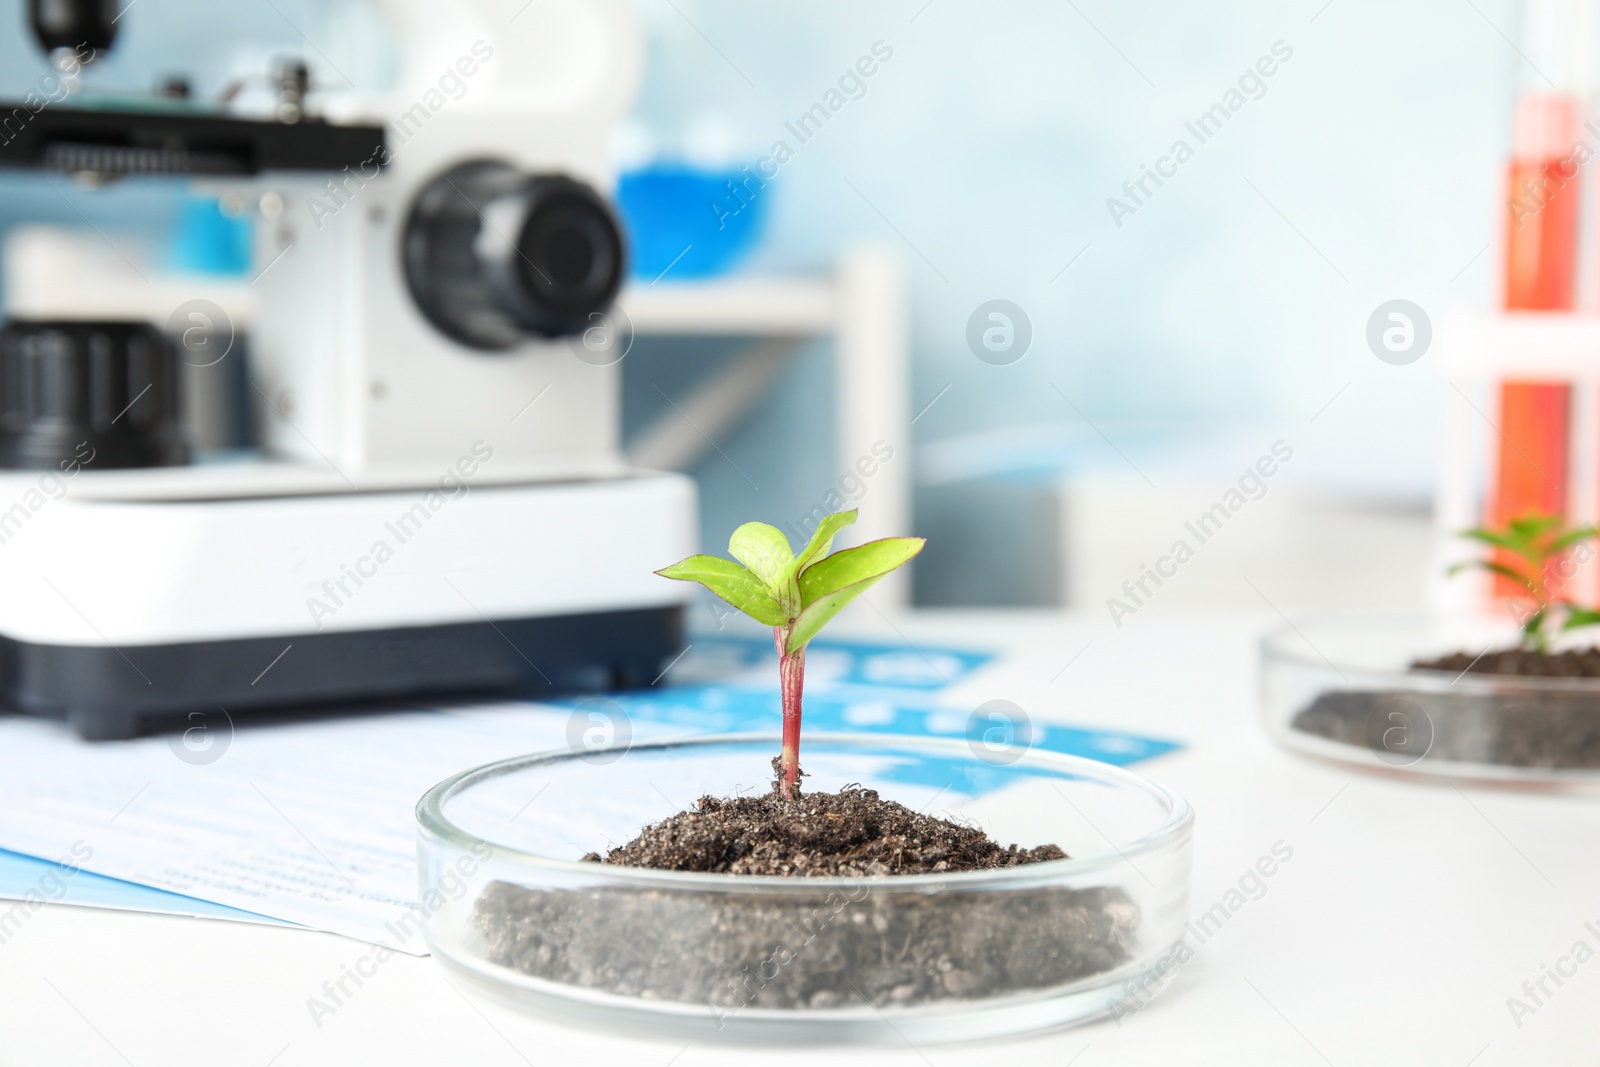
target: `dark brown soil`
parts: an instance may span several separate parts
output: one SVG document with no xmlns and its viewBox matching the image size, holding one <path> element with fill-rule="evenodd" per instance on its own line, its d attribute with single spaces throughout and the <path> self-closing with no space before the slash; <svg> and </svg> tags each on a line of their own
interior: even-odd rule
<svg viewBox="0 0 1600 1067">
<path fill-rule="evenodd" d="M 863 788 L 847 788 L 837 793 L 804 793 L 792 802 L 769 795 L 729 799 L 702 798 L 695 808 L 646 828 L 635 840 L 592 862 L 685 871 L 792 876 L 792 887 L 772 893 L 730 889 L 601 886 L 537 889 L 493 881 L 474 905 L 488 960 L 546 980 L 628 997 L 703 1006 L 720 1026 L 744 1008 L 816 1010 L 857 1006 L 898 1007 L 949 999 L 980 999 L 1060 986 L 1120 967 L 1132 957 L 1140 921 L 1139 907 L 1117 887 L 899 890 L 894 875 L 1007 867 L 1065 857 L 1053 844 L 1032 849 L 1002 848 L 977 829 L 921 815 Z M 807 890 L 808 879 L 824 875 L 844 878 L 845 885 Z"/>
<path fill-rule="evenodd" d="M 491 882 L 475 905 L 475 919 L 484 936 L 488 960 L 546 980 L 631 997 L 704 1006 L 720 1019 L 743 1008 L 820 1009 L 859 1005 L 904 1006 L 949 998 L 978 999 L 1058 986 L 1120 967 L 1133 953 L 1140 916 L 1138 906 L 1118 888 L 918 892 L 893 890 L 894 878 L 865 878 L 843 891 L 777 894 L 607 887 L 535 890 L 503 882 Z"/>
<path fill-rule="evenodd" d="M 868 789 L 849 786 L 837 793 L 804 793 L 787 802 L 774 790 L 764 795 L 726 799 L 703 796 L 695 807 L 644 829 L 634 840 L 605 854 L 584 857 L 608 864 L 713 873 L 807 876 L 875 876 L 986 869 L 1067 858 L 1060 848 L 1052 844 L 1024 850 L 1013 844 L 1003 849 L 980 830 L 915 812 Z"/>
<path fill-rule="evenodd" d="M 1458 652 L 1430 660 L 1418 660 L 1411 664 L 1411 669 L 1442 671 L 1458 674 L 1463 673 L 1566 678 L 1600 678 L 1600 648 L 1573 649 L 1555 653 L 1548 653 L 1516 648 L 1489 651 L 1480 655 L 1467 652 Z"/>
<path fill-rule="evenodd" d="M 1548 692 L 1461 692 L 1348 691 L 1323 693 L 1294 717 L 1293 729 L 1352 745 L 1362 745 L 1393 766 L 1407 766 L 1424 759 L 1535 769 L 1583 770 L 1600 768 L 1600 694 L 1554 689 Z M 1549 653 L 1511 647 L 1483 653 L 1459 652 L 1410 664 L 1413 671 L 1460 675 L 1563 679 L 1600 678 L 1600 647 Z M 1407 745 L 1398 752 L 1387 747 L 1390 738 L 1405 737 Z M 1404 721 L 1403 732 L 1390 728 Z"/>
<path fill-rule="evenodd" d="M 1293 718 L 1293 729 L 1347 744 L 1365 747 L 1393 766 L 1408 766 L 1421 760 L 1441 760 L 1513 767 L 1571 770 L 1600 768 L 1600 697 L 1578 693 L 1520 694 L 1376 691 L 1343 691 L 1323 693 Z M 1386 750 L 1385 740 L 1398 710 L 1421 738 L 1400 751 Z"/>
</svg>

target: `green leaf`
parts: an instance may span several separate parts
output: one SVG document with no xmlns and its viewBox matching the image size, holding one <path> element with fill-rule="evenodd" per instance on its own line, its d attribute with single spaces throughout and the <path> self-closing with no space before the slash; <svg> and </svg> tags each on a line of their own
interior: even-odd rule
<svg viewBox="0 0 1600 1067">
<path fill-rule="evenodd" d="M 926 539 L 914 537 L 893 537 L 872 541 L 862 545 L 842 550 L 812 564 L 800 577 L 802 604 L 808 604 L 828 594 L 867 579 L 880 577 L 901 566 L 919 553 Z"/>
<path fill-rule="evenodd" d="M 1516 582 L 1532 594 L 1537 594 L 1537 589 L 1534 583 L 1525 575 L 1506 565 L 1490 560 L 1475 560 L 1455 564 L 1448 569 L 1447 574 L 1453 574 L 1466 569 L 1482 569 L 1507 578 Z"/>
<path fill-rule="evenodd" d="M 793 625 L 786 646 L 786 651 L 791 654 L 804 647 L 840 611 L 880 579 L 918 554 L 925 543 L 925 539 L 900 537 L 881 539 L 836 553 L 813 564 L 800 575 L 800 589 L 803 608 Z"/>
<path fill-rule="evenodd" d="M 795 573 L 803 573 L 809 566 L 827 556 L 831 549 L 833 539 L 840 530 L 856 521 L 858 512 L 855 508 L 847 511 L 835 513 L 825 516 L 820 522 L 809 543 L 796 559 Z"/>
<path fill-rule="evenodd" d="M 1461 532 L 1462 537 L 1479 541 L 1514 553 L 1540 566 L 1549 552 L 1521 537 L 1487 529 L 1473 529 Z"/>
<path fill-rule="evenodd" d="M 1522 627 L 1522 631 L 1527 635 L 1532 636 L 1537 634 L 1547 614 L 1547 608 L 1542 606 L 1532 613 Z"/>
<path fill-rule="evenodd" d="M 1600 536 L 1600 531 L 1592 525 L 1585 525 L 1573 529 L 1552 540 L 1548 547 L 1551 554 L 1558 552 L 1584 540 Z"/>
<path fill-rule="evenodd" d="M 778 593 L 791 572 L 795 556 L 785 535 L 775 527 L 759 522 L 748 522 L 737 528 L 729 539 L 729 552 L 765 583 L 772 592 Z"/>
<path fill-rule="evenodd" d="M 1548 612 L 1547 606 L 1541 605 L 1529 618 L 1522 628 L 1525 642 L 1541 652 L 1548 651 L 1549 643 L 1549 637 L 1542 628 Z"/>
<path fill-rule="evenodd" d="M 1513 534 L 1530 540 L 1560 525 L 1562 518 L 1557 515 L 1530 513 L 1513 518 L 1507 523 L 1507 527 Z"/>
<path fill-rule="evenodd" d="M 764 625 L 781 626 L 790 621 L 776 597 L 759 577 L 740 564 L 714 556 L 700 554 L 654 572 L 670 579 L 697 582 L 731 605 Z"/>
<path fill-rule="evenodd" d="M 1587 626 L 1600 625 L 1600 611 L 1570 605 L 1566 605 L 1567 610 L 1565 618 L 1560 629 L 1563 632 Z"/>
</svg>

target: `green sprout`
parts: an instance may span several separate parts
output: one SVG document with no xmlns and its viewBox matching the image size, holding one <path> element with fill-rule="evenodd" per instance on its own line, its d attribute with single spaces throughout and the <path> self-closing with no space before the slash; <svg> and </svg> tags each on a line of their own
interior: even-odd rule
<svg viewBox="0 0 1600 1067">
<path fill-rule="evenodd" d="M 1512 519 L 1503 527 L 1478 527 L 1461 532 L 1461 536 L 1504 551 L 1479 559 L 1456 564 L 1449 569 L 1450 575 L 1467 568 L 1482 569 L 1511 580 L 1525 592 L 1535 606 L 1522 625 L 1523 647 L 1547 653 L 1555 636 L 1581 627 L 1600 624 L 1600 611 L 1578 605 L 1570 599 L 1555 597 L 1550 587 L 1551 568 L 1562 568 L 1569 549 L 1600 534 L 1593 524 L 1566 529 L 1560 516 L 1530 513 Z"/>
<path fill-rule="evenodd" d="M 793 800 L 798 781 L 805 647 L 837 613 L 883 577 L 919 554 L 926 540 L 914 537 L 883 538 L 830 554 L 833 539 L 841 529 L 857 520 L 856 509 L 825 516 L 803 551 L 796 556 L 783 532 L 772 526 L 754 521 L 740 526 L 730 538 L 729 552 L 738 562 L 700 553 L 655 572 L 667 578 L 696 582 L 759 623 L 772 626 L 778 654 L 783 718 L 782 747 L 779 759 L 780 789 L 783 798 Z"/>
</svg>

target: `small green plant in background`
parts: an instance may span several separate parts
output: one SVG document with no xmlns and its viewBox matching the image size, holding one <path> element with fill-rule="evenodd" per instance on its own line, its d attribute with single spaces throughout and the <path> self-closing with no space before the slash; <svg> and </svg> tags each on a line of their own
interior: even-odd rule
<svg viewBox="0 0 1600 1067">
<path fill-rule="evenodd" d="M 1590 524 L 1566 529 L 1562 517 L 1531 513 L 1511 519 L 1503 527 L 1478 527 L 1461 532 L 1461 536 L 1504 551 L 1451 566 L 1449 574 L 1470 568 L 1486 570 L 1514 582 L 1533 603 L 1533 609 L 1522 624 L 1523 646 L 1541 652 L 1548 652 L 1554 637 L 1571 630 L 1600 623 L 1600 611 L 1580 605 L 1565 597 L 1557 598 L 1550 588 L 1551 569 L 1562 564 L 1570 548 L 1600 536 L 1600 531 Z"/>
<path fill-rule="evenodd" d="M 754 521 L 740 526 L 730 538 L 729 552 L 738 562 L 700 553 L 656 572 L 667 578 L 696 582 L 759 623 L 772 627 L 778 655 L 783 718 L 782 746 L 779 761 L 779 787 L 785 799 L 793 799 L 798 783 L 805 647 L 837 613 L 883 577 L 919 554 L 926 540 L 914 537 L 885 538 L 829 554 L 835 535 L 858 518 L 856 509 L 825 516 L 803 551 L 796 556 L 783 532 L 772 526 Z"/>
</svg>

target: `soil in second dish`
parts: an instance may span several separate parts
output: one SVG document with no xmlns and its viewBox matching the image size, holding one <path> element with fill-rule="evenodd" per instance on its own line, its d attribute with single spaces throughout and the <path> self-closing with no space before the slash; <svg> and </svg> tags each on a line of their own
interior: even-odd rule
<svg viewBox="0 0 1600 1067">
<path fill-rule="evenodd" d="M 1600 698 L 1583 694 L 1497 694 L 1439 693 L 1373 690 L 1324 692 L 1294 716 L 1292 729 L 1349 745 L 1365 747 L 1390 765 L 1402 767 L 1421 761 L 1442 761 L 1535 769 L 1584 770 L 1600 768 Z M 1391 750 L 1385 742 L 1398 713 L 1418 737 L 1403 750 Z M 1426 717 L 1415 715 L 1420 708 Z"/>
<path fill-rule="evenodd" d="M 919 814 L 865 789 L 849 787 L 837 793 L 804 793 L 791 802 L 776 795 L 700 800 L 696 807 L 647 828 L 635 839 L 592 862 L 683 871 L 790 876 L 794 885 L 778 893 L 652 885 L 533 889 L 500 881 L 488 885 L 474 908 L 489 960 L 539 978 L 627 997 L 702 1005 L 720 1020 L 743 1009 L 823 1009 L 855 1006 L 900 1007 L 941 1000 L 986 998 L 1060 986 L 1123 966 L 1132 956 L 1140 920 L 1139 907 L 1118 887 L 896 889 L 897 875 L 992 869 L 1066 858 L 1059 847 L 1002 847 L 974 828 Z M 822 875 L 845 881 L 807 892 L 806 881 Z"/>
<path fill-rule="evenodd" d="M 1457 675 L 1463 673 L 1563 678 L 1600 678 L 1600 647 L 1547 653 L 1529 649 L 1511 648 L 1476 654 L 1463 651 L 1428 660 L 1417 660 L 1410 665 L 1413 670 L 1447 671 Z"/>
<path fill-rule="evenodd" d="M 1552 770 L 1584 770 L 1600 768 L 1600 695 L 1554 688 L 1547 692 L 1397 691 L 1340 691 L 1323 693 L 1293 718 L 1293 729 L 1348 744 L 1362 745 L 1393 765 L 1404 766 L 1421 759 Z M 1464 674 L 1559 679 L 1600 678 L 1600 648 L 1573 649 L 1551 654 L 1517 647 L 1477 653 L 1463 651 L 1411 663 L 1411 670 L 1458 677 Z M 1410 745 L 1406 752 L 1384 751 L 1393 724 L 1404 721 Z"/>
</svg>

